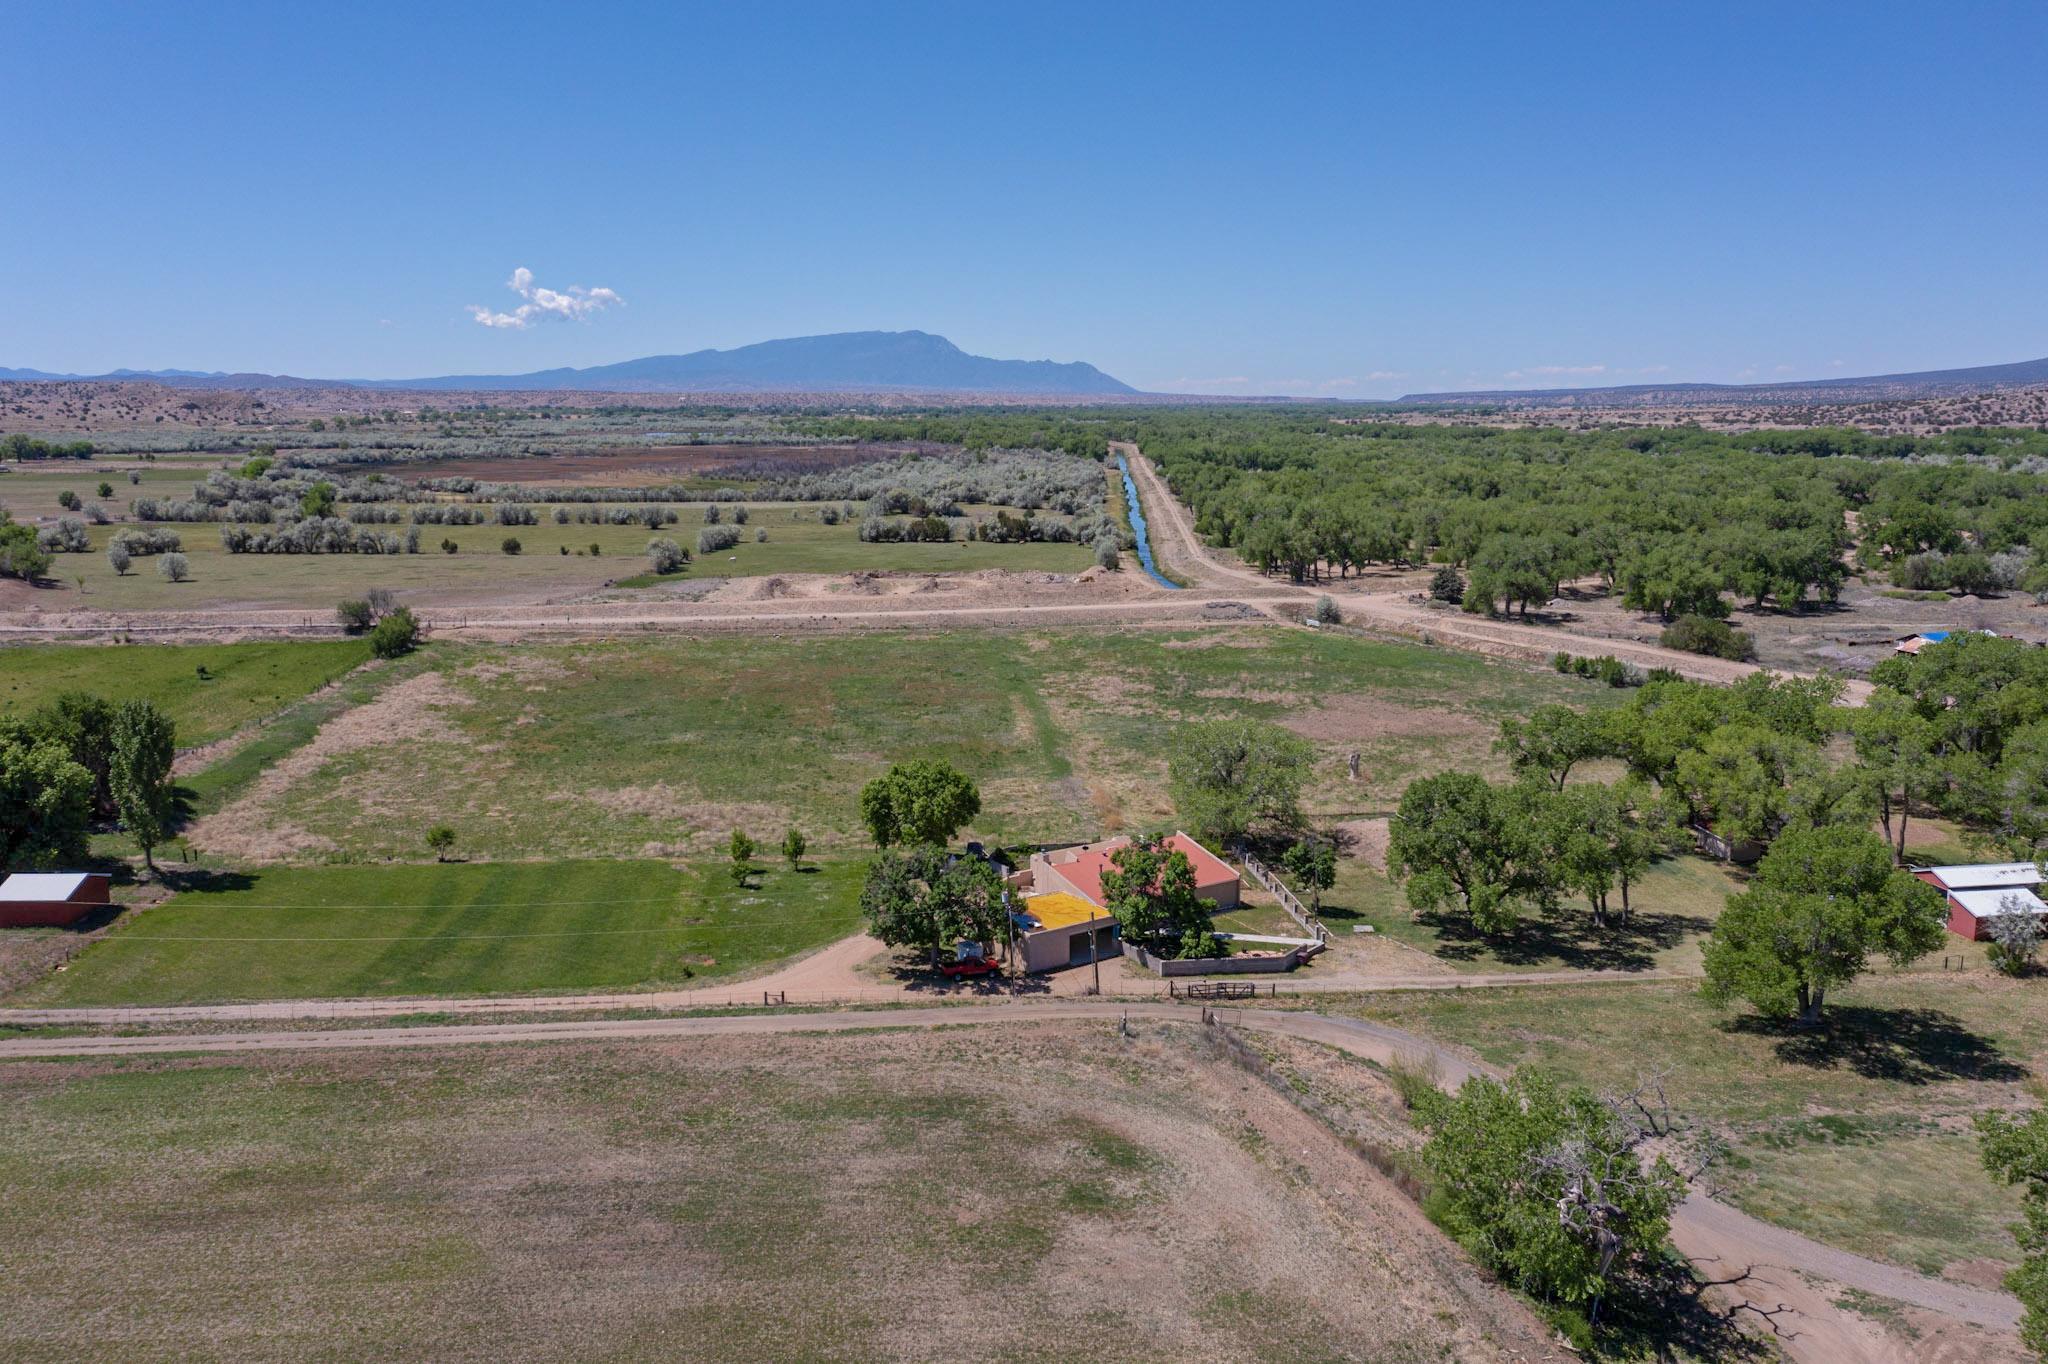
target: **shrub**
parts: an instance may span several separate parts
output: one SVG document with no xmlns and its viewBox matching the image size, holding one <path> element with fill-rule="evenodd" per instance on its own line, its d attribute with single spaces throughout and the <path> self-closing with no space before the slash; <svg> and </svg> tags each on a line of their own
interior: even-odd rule
<svg viewBox="0 0 2048 1364">
<path fill-rule="evenodd" d="M 1945 555 L 1936 550 L 1907 556 L 1894 565 L 1891 574 L 1894 586 L 1919 591 L 1944 589 L 1949 586 Z"/>
<path fill-rule="evenodd" d="M 129 572 L 132 560 L 129 550 L 118 539 L 108 545 L 107 554 L 108 562 L 118 576 L 124 576 Z"/>
<path fill-rule="evenodd" d="M 369 638 L 373 654 L 380 659 L 393 659 L 411 652 L 418 644 L 423 630 L 409 607 L 399 607 L 378 621 L 370 633 Z"/>
<path fill-rule="evenodd" d="M 96 496 L 102 499 L 110 499 L 113 495 L 113 487 L 110 482 L 102 481 L 97 485 Z"/>
<path fill-rule="evenodd" d="M 698 534 L 696 550 L 698 554 L 710 554 L 735 547 L 739 540 L 739 533 L 736 527 L 721 525 L 707 525 Z"/>
<path fill-rule="evenodd" d="M 115 536 L 113 542 L 122 545 L 130 555 L 140 557 L 180 550 L 182 546 L 181 538 L 177 532 L 166 529 L 129 528 L 121 531 Z"/>
<path fill-rule="evenodd" d="M 1341 622 L 1341 612 L 1336 602 L 1328 595 L 1318 597 L 1313 610 L 1313 618 L 1321 625 L 1335 625 Z"/>
<path fill-rule="evenodd" d="M 1095 563 L 1098 567 L 1109 570 L 1116 570 L 1120 568 L 1120 551 L 1116 538 L 1112 535 L 1106 535 L 1095 541 L 1094 552 Z"/>
<path fill-rule="evenodd" d="M 434 852 L 437 863 L 446 861 L 447 854 L 453 847 L 456 841 L 456 831 L 450 826 L 444 824 L 434 826 L 427 831 L 424 841 L 429 849 Z"/>
<path fill-rule="evenodd" d="M 703 521 L 706 526 L 719 525 L 721 518 L 721 509 L 717 503 L 710 503 L 705 506 L 703 517 Z"/>
<path fill-rule="evenodd" d="M 820 508 L 818 515 L 821 524 L 829 526 L 840 524 L 841 519 L 840 512 L 836 507 L 826 506 Z"/>
<path fill-rule="evenodd" d="M 538 520 L 533 507 L 511 503 L 498 503 L 494 510 L 495 518 L 498 524 L 507 526 L 536 525 Z"/>
<path fill-rule="evenodd" d="M 689 552 L 672 539 L 658 538 L 648 541 L 647 552 L 652 569 L 657 574 L 671 574 L 681 571 L 690 559 Z"/>
<path fill-rule="evenodd" d="M 807 838 L 798 828 L 791 827 L 786 833 L 781 845 L 781 850 L 792 871 L 798 870 L 803 856 L 807 848 Z"/>
<path fill-rule="evenodd" d="M 732 518 L 734 524 L 743 526 L 749 523 L 750 511 L 745 505 L 734 507 Z"/>
<path fill-rule="evenodd" d="M 569 524 L 572 518 L 570 510 L 564 506 L 556 506 L 553 511 L 552 518 L 557 525 Z"/>
<path fill-rule="evenodd" d="M 1747 661 L 1757 656 L 1754 641 L 1748 633 L 1733 628 L 1724 621 L 1698 615 L 1683 615 L 1661 632 L 1660 643 L 1665 647 L 1707 656 L 1739 661 Z"/>
<path fill-rule="evenodd" d="M 83 553 L 90 549 L 90 543 L 84 520 L 78 517 L 66 516 L 59 519 L 55 526 L 42 529 L 38 534 L 38 545 L 47 552 Z"/>
<path fill-rule="evenodd" d="M 769 533 L 766 527 L 764 526 L 756 529 L 754 539 L 756 543 L 767 543 L 769 540 Z"/>
<path fill-rule="evenodd" d="M 519 555 L 522 550 L 522 545 L 518 537 L 508 536 L 501 543 L 501 551 L 507 555 Z"/>
<path fill-rule="evenodd" d="M 141 481 L 141 476 L 139 471 L 131 470 L 128 475 L 128 481 L 131 486 L 138 486 Z"/>
<path fill-rule="evenodd" d="M 353 635 L 360 634 L 370 629 L 374 622 L 371 604 L 365 599 L 347 599 L 339 603 L 336 609 L 337 618 L 346 633 Z"/>
<path fill-rule="evenodd" d="M 450 538 L 444 537 L 440 542 L 440 548 L 445 554 L 452 555 L 458 552 L 458 544 Z"/>
<path fill-rule="evenodd" d="M 1434 572 L 1430 581 L 1429 594 L 1431 599 L 1453 603 L 1461 603 L 1466 595 L 1466 584 L 1456 568 L 1450 565 L 1443 565 Z"/>
<path fill-rule="evenodd" d="M 189 565 L 185 555 L 176 551 L 163 553 L 159 558 L 157 566 L 160 576 L 171 582 L 183 582 L 189 577 Z"/>
<path fill-rule="evenodd" d="M 2027 909 L 2020 896 L 2007 896 L 2001 901 L 2000 911 L 1987 920 L 1986 929 L 1991 942 L 1986 955 L 1995 968 L 2011 976 L 2024 975 L 2029 971 L 2042 943 L 2043 927 L 2039 918 Z"/>
<path fill-rule="evenodd" d="M 58 505 L 65 510 L 78 510 L 81 505 L 81 499 L 76 492 L 67 489 L 59 492 L 57 496 Z"/>
</svg>

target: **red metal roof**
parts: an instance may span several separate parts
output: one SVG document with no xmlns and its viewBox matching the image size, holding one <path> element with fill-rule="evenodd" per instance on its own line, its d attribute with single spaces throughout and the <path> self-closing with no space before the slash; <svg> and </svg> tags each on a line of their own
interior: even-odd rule
<svg viewBox="0 0 2048 1364">
<path fill-rule="evenodd" d="M 1186 834 L 1178 832 L 1165 840 L 1167 849 L 1181 852 L 1187 856 L 1192 867 L 1198 892 L 1237 882 L 1241 879 L 1236 871 Z M 1080 893 L 1098 905 L 1105 903 L 1101 875 L 1111 867 L 1115 848 L 1087 853 L 1056 868 Z"/>
</svg>

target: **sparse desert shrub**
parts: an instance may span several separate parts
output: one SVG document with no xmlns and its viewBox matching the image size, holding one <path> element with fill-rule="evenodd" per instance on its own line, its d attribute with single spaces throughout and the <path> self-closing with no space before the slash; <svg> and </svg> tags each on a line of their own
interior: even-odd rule
<svg viewBox="0 0 2048 1364">
<path fill-rule="evenodd" d="M 836 507 L 826 506 L 820 508 L 818 513 L 821 524 L 829 526 L 839 524 L 841 520 L 840 512 Z"/>
<path fill-rule="evenodd" d="M 497 524 L 509 526 L 532 525 L 538 524 L 537 516 L 533 507 L 512 503 L 500 503 L 493 509 Z"/>
<path fill-rule="evenodd" d="M 138 486 L 141 481 L 141 475 L 139 471 L 131 470 L 128 474 L 128 481 L 131 486 Z"/>
<path fill-rule="evenodd" d="M 168 581 L 176 583 L 186 581 L 189 575 L 189 566 L 186 556 L 180 552 L 170 551 L 159 556 L 157 566 L 160 576 Z"/>
<path fill-rule="evenodd" d="M 132 557 L 126 546 L 117 539 L 108 545 L 107 554 L 108 562 L 118 576 L 125 576 L 130 570 Z"/>
<path fill-rule="evenodd" d="M 1329 595 L 1318 596 L 1313 609 L 1313 618 L 1321 625 L 1335 625 L 1341 623 L 1341 612 L 1336 602 Z"/>
<path fill-rule="evenodd" d="M 347 599 L 338 604 L 336 610 L 337 618 L 345 632 L 352 635 L 360 634 L 370 629 L 374 622 L 371 604 L 365 599 Z"/>
<path fill-rule="evenodd" d="M 1748 633 L 1731 627 L 1724 621 L 1698 615 L 1682 615 L 1660 633 L 1660 643 L 1663 647 L 1677 649 L 1702 655 L 1737 661 L 1747 661 L 1757 656 L 1754 641 Z"/>
<path fill-rule="evenodd" d="M 571 523 L 571 513 L 568 507 L 558 505 L 553 509 L 552 518 L 555 524 L 562 525 Z"/>
<path fill-rule="evenodd" d="M 501 550 L 504 554 L 516 556 L 522 552 L 522 543 L 517 537 L 507 536 L 501 542 Z"/>
<path fill-rule="evenodd" d="M 689 552 L 671 538 L 657 538 L 649 541 L 647 551 L 652 569 L 657 574 L 671 574 L 681 571 L 690 561 Z"/>
<path fill-rule="evenodd" d="M 703 515 L 703 523 L 707 526 L 720 525 L 722 513 L 720 506 L 716 503 L 707 503 Z"/>
<path fill-rule="evenodd" d="M 746 506 L 740 505 L 733 508 L 732 517 L 734 524 L 743 526 L 749 523 L 750 517 L 750 511 Z"/>
<path fill-rule="evenodd" d="M 112 542 L 121 545 L 131 556 L 142 557 L 180 550 L 183 543 L 178 532 L 166 529 L 127 528 L 117 533 Z"/>
<path fill-rule="evenodd" d="M 767 543 L 769 540 L 769 533 L 766 526 L 756 528 L 754 539 L 756 543 Z"/>
<path fill-rule="evenodd" d="M 1096 539 L 1094 547 L 1094 558 L 1097 566 L 1109 570 L 1116 570 L 1120 568 L 1121 556 L 1116 538 L 1112 535 Z"/>
<path fill-rule="evenodd" d="M 1893 584 L 1898 587 L 1920 591 L 1946 589 L 1949 585 L 1946 563 L 1947 556 L 1938 551 L 1929 551 L 1908 556 L 1894 564 L 1891 573 Z"/>
<path fill-rule="evenodd" d="M 697 542 L 697 554 L 716 553 L 736 546 L 739 541 L 739 533 L 736 527 L 725 525 L 707 525 L 699 531 Z"/>
<path fill-rule="evenodd" d="M 399 607 L 378 621 L 370 633 L 369 638 L 373 654 L 382 659 L 396 658 L 412 651 L 417 645 L 422 633 L 421 626 L 409 607 Z"/>
<path fill-rule="evenodd" d="M 440 547 L 444 554 L 452 555 L 457 553 L 459 548 L 458 544 L 450 538 L 444 537 L 440 542 Z"/>
</svg>

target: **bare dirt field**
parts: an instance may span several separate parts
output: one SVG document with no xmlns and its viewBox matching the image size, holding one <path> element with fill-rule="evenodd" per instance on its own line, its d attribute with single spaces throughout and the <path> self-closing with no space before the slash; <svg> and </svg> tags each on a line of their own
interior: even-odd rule
<svg viewBox="0 0 2048 1364">
<path fill-rule="evenodd" d="M 1143 1023 L 1129 1037 L 1107 1022 L 1029 1025 L 1006 1034 L 1000 1061 L 980 1030 L 794 1037 L 767 1036 L 386 1053 L 16 1064 L 0 1067 L 12 1119 L 0 1137 L 9 1269 L 40 1284 L 0 1319 L 0 1352 L 11 1358 L 730 1359 L 739 1340 L 766 1356 L 822 1360 L 1541 1359 L 1550 1355 L 1542 1326 L 1478 1275 L 1401 1194 L 1321 1128 L 1220 1060 L 1198 1029 Z"/>
</svg>

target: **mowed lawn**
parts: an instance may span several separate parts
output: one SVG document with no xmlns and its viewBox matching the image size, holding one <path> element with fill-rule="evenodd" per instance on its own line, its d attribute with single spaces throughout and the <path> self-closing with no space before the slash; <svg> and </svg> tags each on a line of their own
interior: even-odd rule
<svg viewBox="0 0 2048 1364">
<path fill-rule="evenodd" d="M 19 993 L 10 1003 L 91 1006 L 359 996 L 508 993 L 642 988 L 727 976 L 842 938 L 856 927 L 859 865 L 827 862 L 794 873 L 779 865 L 757 873 L 746 890 L 735 886 L 722 867 L 686 872 L 659 861 L 296 867 L 212 875 L 210 887 L 183 891 L 161 907 L 129 915 L 60 972 Z"/>
<path fill-rule="evenodd" d="M 358 640 L 279 643 L 107 646 L 26 644 L 0 648 L 0 713 L 19 713 L 36 708 L 65 691 L 89 691 L 115 701 L 146 698 L 164 709 L 175 722 L 179 746 L 189 747 L 219 739 L 280 710 L 364 663 L 371 656 L 366 642 Z"/>
<path fill-rule="evenodd" d="M 2007 1227 L 2020 1213 L 2018 1191 L 1991 1181 L 1979 1165 L 1970 1118 L 1986 1110 L 2031 1107 L 2048 1062 L 2048 1001 L 2038 980 L 2015 981 L 1984 972 L 1942 974 L 1931 970 L 1897 974 L 1882 970 L 1829 997 L 1827 1026 L 1811 1033 L 1763 1019 L 1745 1006 L 1715 1007 L 1690 984 L 1666 983 L 1557 989 L 1512 989 L 1355 998 L 1332 1006 L 1466 1045 L 1497 1066 L 1535 1065 L 1606 1093 L 1626 1092 L 1645 1077 L 1660 1076 L 1675 1111 L 1696 1131 L 1711 1131 L 1730 1143 L 1730 1152 L 1707 1176 L 1739 1206 L 1827 1242 L 1929 1273 L 1951 1272 L 1987 1284 L 2018 1255 Z"/>
</svg>

